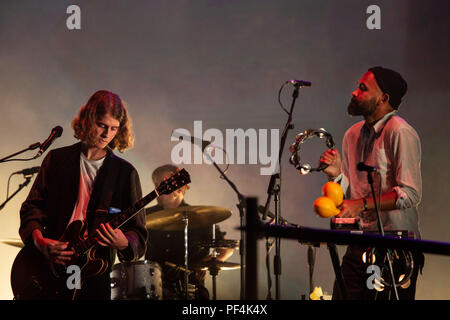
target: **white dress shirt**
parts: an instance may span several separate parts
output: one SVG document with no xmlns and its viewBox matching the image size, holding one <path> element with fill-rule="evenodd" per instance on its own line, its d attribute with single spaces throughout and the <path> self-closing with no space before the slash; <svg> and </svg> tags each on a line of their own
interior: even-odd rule
<svg viewBox="0 0 450 320">
<path fill-rule="evenodd" d="M 403 119 L 396 115 L 396 111 L 387 114 L 372 127 L 361 121 L 352 126 L 344 135 L 342 149 L 342 172 L 334 181 L 340 183 L 343 189 L 346 199 L 355 199 L 372 197 L 370 186 L 367 179 L 367 172 L 357 171 L 357 164 L 362 161 L 367 165 L 379 168 L 381 175 L 373 174 L 374 186 L 375 193 L 378 199 L 380 189 L 380 176 L 381 178 L 381 193 L 387 193 L 393 191 L 397 192 L 396 210 L 390 210 L 382 211 L 380 215 L 384 230 L 406 230 L 414 232 L 415 238 L 420 238 L 417 207 L 420 202 L 422 194 L 421 169 L 421 148 L 420 139 L 416 131 Z M 360 213 L 362 230 L 378 231 L 378 225 L 375 210 Z"/>
</svg>

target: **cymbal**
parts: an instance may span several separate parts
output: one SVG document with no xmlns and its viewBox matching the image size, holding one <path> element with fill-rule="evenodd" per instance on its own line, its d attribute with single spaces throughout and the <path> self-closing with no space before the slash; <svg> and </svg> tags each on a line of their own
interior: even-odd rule
<svg viewBox="0 0 450 320">
<path fill-rule="evenodd" d="M 185 229 L 185 224 L 183 220 L 185 215 L 188 219 L 188 229 L 193 229 L 207 227 L 224 220 L 231 216 L 231 211 L 225 208 L 214 206 L 184 206 L 173 209 L 162 210 L 146 215 L 146 227 L 151 230 L 170 231 L 177 231 Z"/>
<path fill-rule="evenodd" d="M 25 246 L 24 245 L 21 239 L 1 239 L 0 242 L 8 245 L 21 248 Z"/>
<path fill-rule="evenodd" d="M 214 261 L 210 260 L 211 261 L 203 262 L 199 263 L 192 266 L 190 268 L 194 269 L 207 270 L 211 268 L 216 268 L 219 270 L 232 270 L 239 269 L 241 264 L 237 263 L 218 261 L 219 260 Z"/>
</svg>

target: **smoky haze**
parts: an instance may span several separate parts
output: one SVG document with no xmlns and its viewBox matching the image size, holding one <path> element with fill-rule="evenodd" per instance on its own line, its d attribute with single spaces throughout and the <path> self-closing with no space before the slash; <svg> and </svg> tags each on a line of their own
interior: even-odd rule
<svg viewBox="0 0 450 320">
<path fill-rule="evenodd" d="M 70 123 L 77 111 L 96 90 L 105 89 L 119 94 L 128 105 L 136 137 L 135 148 L 121 155 L 135 166 L 139 173 L 144 194 L 154 190 L 150 174 L 157 166 L 171 162 L 171 150 L 177 144 L 170 139 L 174 129 L 184 128 L 193 133 L 194 121 L 202 120 L 203 130 L 214 127 L 224 133 L 228 129 L 282 129 L 288 117 L 278 105 L 278 90 L 287 79 L 311 80 L 312 86 L 300 90 L 293 117 L 294 129 L 289 132 L 282 160 L 281 213 L 283 218 L 298 225 L 328 229 L 329 221 L 315 216 L 311 206 L 327 179 L 320 173 L 300 176 L 288 162 L 289 146 L 296 134 L 310 128 L 324 128 L 333 135 L 339 150 L 345 130 L 362 118 L 349 118 L 346 107 L 361 75 L 373 66 L 382 65 L 399 71 L 408 82 L 409 89 L 398 113 L 419 132 L 422 143 L 423 198 L 419 208 L 422 235 L 424 239 L 450 242 L 449 225 L 446 202 L 450 177 L 448 166 L 449 107 L 449 46 L 448 37 L 450 4 L 446 1 L 376 1 L 381 10 L 381 30 L 368 30 L 366 25 L 368 1 L 289 1 L 212 1 L 119 1 L 115 0 L 77 1 L 81 11 L 81 30 L 68 30 L 66 25 L 68 1 L 7 1 L 0 3 L 0 62 L 1 158 L 37 142 L 43 142 L 57 124 L 64 128 L 63 134 L 50 148 L 55 148 L 76 143 Z M 185 199 L 189 204 L 221 206 L 232 210 L 232 216 L 219 224 L 228 239 L 240 239 L 237 196 L 212 165 L 185 164 L 193 180 Z M 298 299 L 309 291 L 307 247 L 295 241 L 282 240 L 281 299 Z M 425 267 L 417 288 L 417 299 L 450 299 L 450 278 L 446 274 L 450 266 L 450 258 L 436 255 L 426 255 Z M 244 165 L 232 164 L 226 173 L 243 195 L 258 197 L 260 204 L 264 204 L 270 176 L 260 176 L 261 165 Z M 9 202 L 0 213 L 0 238 L 18 238 L 20 206 L 30 190 L 28 186 Z M 314 284 L 331 294 L 334 279 L 333 270 L 327 248 L 318 247 L 314 275 Z M 11 265 L 19 249 L 0 243 L 0 299 L 12 299 L 9 282 Z M 222 299 L 239 299 L 240 271 L 221 271 L 217 279 L 217 298 Z M 14 171 L 40 165 L 42 158 L 27 162 L 7 162 L 0 166 L 0 196 L 5 198 L 7 178 Z M 259 299 L 267 297 L 267 272 L 265 266 L 265 242 L 259 241 L 258 279 Z M 325 146 L 324 141 L 316 140 L 305 146 L 304 161 L 315 165 Z M 284 107 L 289 108 L 292 101 L 292 86 L 286 86 L 280 95 Z M 10 193 L 16 190 L 23 178 L 17 174 L 11 180 Z M 240 262 L 237 249 L 229 261 Z M 207 277 L 207 285 L 211 292 L 211 277 Z"/>
</svg>

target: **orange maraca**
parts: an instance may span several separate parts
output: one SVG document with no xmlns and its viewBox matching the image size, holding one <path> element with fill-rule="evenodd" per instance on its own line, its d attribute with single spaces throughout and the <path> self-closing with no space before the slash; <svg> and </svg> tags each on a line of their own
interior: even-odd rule
<svg viewBox="0 0 450 320">
<path fill-rule="evenodd" d="M 329 218 L 337 215 L 341 212 L 337 207 L 341 205 L 343 201 L 343 193 L 342 189 L 340 185 L 334 182 L 328 182 L 323 186 L 322 191 L 323 196 L 316 199 L 313 205 L 314 211 L 320 216 L 324 218 Z"/>
</svg>

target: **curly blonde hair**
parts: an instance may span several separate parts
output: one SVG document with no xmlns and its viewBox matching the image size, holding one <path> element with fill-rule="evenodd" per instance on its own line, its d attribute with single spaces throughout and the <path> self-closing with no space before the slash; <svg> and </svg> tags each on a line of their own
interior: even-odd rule
<svg viewBox="0 0 450 320">
<path fill-rule="evenodd" d="M 134 146 L 134 134 L 132 128 L 132 122 L 124 102 L 117 94 L 105 90 L 101 90 L 96 92 L 91 96 L 86 104 L 80 108 L 77 116 L 72 120 L 71 125 L 74 130 L 74 137 L 85 142 L 89 145 L 95 145 L 96 141 L 95 127 L 97 121 L 101 119 L 104 115 L 108 113 L 120 123 L 118 132 L 112 141 L 108 145 L 112 150 L 117 149 L 121 152 L 130 149 Z"/>
</svg>

